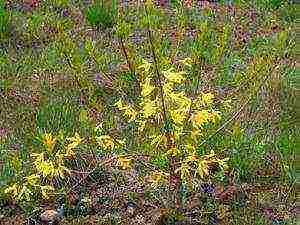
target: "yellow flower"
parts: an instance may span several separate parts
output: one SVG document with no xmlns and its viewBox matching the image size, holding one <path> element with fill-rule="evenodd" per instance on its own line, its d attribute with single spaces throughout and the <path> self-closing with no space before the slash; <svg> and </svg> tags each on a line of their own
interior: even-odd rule
<svg viewBox="0 0 300 225">
<path fill-rule="evenodd" d="M 132 166 L 132 161 L 131 159 L 124 156 L 119 156 L 117 159 L 117 166 L 121 167 L 123 170 L 130 169 Z"/>
<path fill-rule="evenodd" d="M 45 160 L 47 161 L 42 161 L 36 165 L 38 166 L 36 167 L 38 172 L 43 173 L 41 174 L 45 177 L 49 176 L 51 177 L 53 176 L 55 171 L 54 168 L 53 162 L 49 161 Z"/>
<path fill-rule="evenodd" d="M 175 83 L 179 83 L 179 84 L 183 82 L 185 79 L 184 75 L 187 74 L 183 71 L 179 72 L 172 72 L 173 70 L 173 68 L 171 68 L 166 71 L 162 71 L 163 74 L 168 81 Z"/>
<path fill-rule="evenodd" d="M 136 119 L 137 113 L 134 109 L 133 107 L 129 106 L 125 109 L 124 114 L 124 115 L 128 117 L 129 118 L 129 122 L 134 121 Z"/>
<path fill-rule="evenodd" d="M 45 160 L 44 155 L 44 153 L 39 153 L 41 154 L 32 154 L 33 158 L 34 156 L 35 158 L 34 162 L 33 162 L 35 166 L 37 171 L 45 177 L 50 176 L 52 177 L 54 174 L 54 166 L 53 162 L 49 160 Z"/>
<path fill-rule="evenodd" d="M 181 166 L 175 170 L 175 174 L 176 173 L 180 172 L 180 175 L 182 180 L 186 180 L 190 175 L 190 171 L 191 169 L 187 162 L 182 162 Z"/>
<path fill-rule="evenodd" d="M 68 148 L 67 147 L 65 156 L 70 159 L 74 159 L 75 157 L 75 153 L 73 149 L 72 148 Z"/>
<path fill-rule="evenodd" d="M 147 118 L 148 118 L 155 114 L 157 110 L 156 102 L 154 101 L 145 101 L 143 106 L 143 110 L 142 112 L 144 117 Z"/>
<path fill-rule="evenodd" d="M 36 168 L 39 167 L 40 163 L 44 161 L 44 153 L 33 153 L 32 156 L 34 158 L 34 162 L 33 162 Z"/>
<path fill-rule="evenodd" d="M 139 123 L 138 128 L 138 132 L 142 132 L 145 128 L 147 121 L 138 121 L 138 125 Z"/>
<path fill-rule="evenodd" d="M 115 106 L 121 111 L 123 111 L 124 116 L 130 117 L 129 118 L 129 122 L 132 121 L 134 121 L 136 117 L 137 113 L 132 106 L 126 105 L 123 103 L 122 99 L 118 99 L 120 100 L 113 105 Z"/>
<path fill-rule="evenodd" d="M 186 152 L 190 153 L 194 153 L 195 151 L 195 146 L 194 145 L 189 143 L 189 144 L 184 145 L 184 150 L 185 148 Z"/>
<path fill-rule="evenodd" d="M 193 62 L 193 60 L 189 57 L 186 58 L 182 60 L 179 60 L 178 62 L 186 66 L 191 67 Z"/>
<path fill-rule="evenodd" d="M 100 146 L 104 148 L 105 149 L 110 149 L 110 150 L 114 148 L 115 145 L 113 139 L 108 135 L 102 135 L 97 137 L 96 136 L 96 140 L 99 145 Z"/>
<path fill-rule="evenodd" d="M 148 7 L 152 7 L 154 5 L 153 0 L 146 0 L 145 3 L 146 6 Z"/>
<path fill-rule="evenodd" d="M 221 159 L 217 158 L 217 157 L 214 152 L 215 151 L 211 151 L 211 153 L 207 155 L 205 155 L 197 162 L 198 166 L 197 170 L 196 171 L 200 176 L 202 178 L 206 177 L 204 176 L 209 176 L 209 171 L 210 165 L 215 164 L 219 167 L 223 168 L 224 170 L 228 168 L 227 163 L 226 163 L 229 159 L 230 158 Z"/>
<path fill-rule="evenodd" d="M 167 155 L 173 156 L 174 157 L 181 153 L 181 151 L 177 148 L 173 147 L 175 148 L 171 148 L 167 151 Z"/>
<path fill-rule="evenodd" d="M 205 123 L 208 121 L 209 112 L 207 110 L 204 110 L 200 111 L 193 115 L 191 119 L 194 124 L 200 127 Z"/>
<path fill-rule="evenodd" d="M 150 84 L 150 79 L 146 79 L 146 80 L 142 85 L 142 90 L 141 95 L 144 97 L 146 97 L 152 93 L 152 91 L 156 88 Z"/>
<path fill-rule="evenodd" d="M 229 159 L 230 158 L 226 158 L 222 159 L 218 159 L 218 161 L 217 159 L 219 166 L 223 168 L 223 170 L 227 170 L 229 168 L 227 162 Z"/>
<path fill-rule="evenodd" d="M 146 73 L 150 70 L 151 66 L 151 65 L 152 64 L 147 61 L 143 59 L 142 58 L 142 63 L 139 67 L 138 65 L 138 69 L 143 69 Z"/>
<path fill-rule="evenodd" d="M 123 106 L 123 101 L 124 100 L 120 99 L 113 105 L 116 106 L 120 111 L 124 109 Z"/>
<path fill-rule="evenodd" d="M 201 130 L 197 129 L 192 129 L 190 133 L 191 133 L 191 136 L 194 141 L 197 142 L 198 138 L 202 133 L 201 134 Z"/>
<path fill-rule="evenodd" d="M 70 141 L 70 142 L 67 147 L 67 149 L 71 150 L 75 148 L 82 142 L 82 138 L 80 138 L 79 134 L 76 132 L 74 136 L 74 137 L 68 138 L 66 139 Z"/>
<path fill-rule="evenodd" d="M 214 95 L 211 93 L 203 93 L 201 97 L 201 100 L 203 101 L 201 101 L 203 105 L 211 105 L 213 103 Z"/>
<path fill-rule="evenodd" d="M 81 138 L 77 132 L 76 132 L 74 136 L 75 137 L 67 138 L 68 142 L 69 141 L 71 142 L 67 145 L 66 152 L 66 156 L 69 158 L 74 158 L 75 156 L 75 154 L 74 149 L 81 143 L 83 139 Z"/>
<path fill-rule="evenodd" d="M 196 100 L 195 104 L 197 108 L 207 107 L 212 105 L 214 100 L 214 95 L 212 93 L 208 92 L 209 93 L 201 93 Z"/>
<path fill-rule="evenodd" d="M 25 199 L 27 202 L 31 200 L 30 196 L 31 197 L 33 193 L 32 192 L 27 186 L 23 186 L 19 192 L 17 199 L 21 199 L 25 198 Z"/>
<path fill-rule="evenodd" d="M 218 112 L 214 111 L 210 112 L 208 114 L 208 120 L 212 122 L 212 123 L 216 123 L 218 119 L 219 121 L 221 118 L 221 117 Z"/>
<path fill-rule="evenodd" d="M 161 142 L 163 145 L 166 145 L 167 141 L 167 139 L 166 135 L 162 134 L 158 134 L 160 135 L 155 135 L 150 137 L 150 138 L 152 141 L 151 140 L 151 145 L 155 145 L 156 149 L 158 147 Z"/>
<path fill-rule="evenodd" d="M 182 124 L 186 118 L 186 113 L 181 110 L 171 110 L 170 112 L 172 120 L 175 122 L 173 123 Z"/>
<path fill-rule="evenodd" d="M 70 171 L 62 164 L 58 164 L 58 166 L 54 169 L 54 173 L 53 176 L 64 178 L 65 177 L 64 175 L 65 173 L 69 173 L 70 175 Z"/>
<path fill-rule="evenodd" d="M 18 193 L 20 188 L 19 187 L 17 184 L 13 184 L 13 185 L 5 189 L 4 192 L 6 194 L 11 194 L 14 199 L 16 197 Z"/>
<path fill-rule="evenodd" d="M 193 152 L 188 156 L 187 160 L 188 162 L 192 162 L 196 161 L 198 157 L 197 156 L 195 152 Z"/>
<path fill-rule="evenodd" d="M 205 178 L 204 177 L 209 175 L 209 166 L 208 162 L 210 161 L 204 160 L 199 160 L 197 164 L 198 164 L 197 170 L 196 171 L 196 175 L 197 173 L 199 174 L 201 178 Z"/>
<path fill-rule="evenodd" d="M 32 185 L 32 186 L 36 185 L 38 181 L 40 178 L 40 176 L 36 174 L 32 174 L 32 175 L 25 177 L 26 180 L 28 184 Z"/>
<path fill-rule="evenodd" d="M 172 92 L 168 94 L 169 99 L 170 97 L 171 102 L 173 102 L 177 107 L 179 109 L 186 112 L 190 109 L 191 101 L 188 97 L 185 96 L 184 92 L 182 92 L 176 93 Z"/>
<path fill-rule="evenodd" d="M 46 148 L 48 151 L 52 151 L 54 147 L 56 142 L 56 138 L 53 137 L 51 133 L 45 133 L 43 136 L 43 142 L 46 147 Z"/>
<path fill-rule="evenodd" d="M 166 96 L 170 95 L 173 91 L 173 86 L 174 84 L 170 82 L 165 82 L 163 85 L 163 89 L 164 93 Z"/>
</svg>

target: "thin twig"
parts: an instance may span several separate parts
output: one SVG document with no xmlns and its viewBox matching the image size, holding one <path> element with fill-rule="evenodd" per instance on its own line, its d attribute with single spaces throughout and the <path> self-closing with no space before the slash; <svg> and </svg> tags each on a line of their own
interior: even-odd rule
<svg viewBox="0 0 300 225">
<path fill-rule="evenodd" d="M 125 46 L 124 41 L 122 37 L 119 37 L 119 45 L 120 45 L 124 55 L 130 71 L 135 81 L 135 85 L 137 89 L 137 91 L 139 94 L 141 90 L 138 78 L 136 77 L 136 73 L 134 63 L 130 58 Z"/>
<path fill-rule="evenodd" d="M 92 173 L 96 171 L 97 167 L 98 169 L 99 167 L 109 163 L 115 159 L 116 159 L 116 156 L 114 156 L 112 157 L 107 160 L 106 160 L 99 164 L 95 166 L 92 170 L 91 170 L 83 173 L 86 174 L 85 176 L 78 181 L 75 185 L 70 188 L 67 192 L 68 193 L 70 192 L 76 188 L 89 177 Z"/>
<path fill-rule="evenodd" d="M 155 51 L 155 46 L 154 48 L 152 33 L 151 33 L 149 21 L 148 20 L 148 25 L 147 30 L 149 41 L 153 59 L 154 61 L 156 76 L 156 80 L 159 87 L 161 99 L 162 109 L 163 115 L 163 119 L 166 127 L 168 126 L 168 122 L 167 118 L 166 109 L 165 99 L 162 82 L 160 72 L 158 67 L 158 63 L 157 58 Z M 167 129 L 167 131 L 166 136 L 168 145 L 171 146 L 171 140 L 169 132 L 169 129 Z M 145 10 L 147 18 L 149 18 L 147 7 L 145 5 Z"/>
<path fill-rule="evenodd" d="M 240 114 L 249 103 L 252 99 L 257 93 L 266 80 L 268 79 L 269 75 L 267 75 L 263 80 L 256 90 L 254 92 L 240 108 L 240 109 L 231 116 L 229 120 L 228 120 L 222 125 L 212 134 L 198 145 L 199 147 L 205 144 L 205 143 L 216 135 L 225 128 L 240 115 Z"/>
<path fill-rule="evenodd" d="M 130 59 L 126 49 L 125 46 L 124 41 L 122 37 L 119 38 L 119 43 L 120 45 L 126 60 L 129 68 L 133 76 L 135 76 L 135 70 L 133 64 Z"/>
<path fill-rule="evenodd" d="M 85 90 L 83 86 L 81 85 L 80 80 L 76 73 L 76 69 L 72 64 L 70 59 L 66 52 L 63 52 L 64 55 L 66 59 L 67 63 L 69 67 L 73 72 L 75 79 L 76 83 L 84 97 L 84 101 L 85 100 L 87 105 L 89 108 L 93 108 L 93 107 L 88 100 L 88 94 Z"/>
<path fill-rule="evenodd" d="M 164 92 L 162 83 L 161 76 L 158 66 L 158 62 L 154 47 L 152 34 L 150 29 L 149 16 L 146 4 L 145 6 L 145 10 L 148 21 L 148 25 L 147 30 L 150 46 L 155 67 L 156 77 L 157 77 L 156 81 L 159 88 L 160 94 L 163 113 L 163 118 L 165 125 L 166 130 L 167 148 L 170 149 L 175 146 L 171 138 L 170 129 L 168 126 L 168 120 L 166 112 L 166 108 Z M 170 168 L 169 167 L 170 173 L 168 191 L 170 203 L 171 208 L 175 206 L 176 209 L 182 209 L 182 203 L 180 195 L 180 190 L 181 180 L 180 176 L 177 176 L 175 172 L 175 166 L 177 162 L 177 158 L 176 157 L 172 157 L 171 159 Z M 176 178 L 175 187 L 175 194 L 174 196 L 173 190 L 174 178 Z"/>
</svg>

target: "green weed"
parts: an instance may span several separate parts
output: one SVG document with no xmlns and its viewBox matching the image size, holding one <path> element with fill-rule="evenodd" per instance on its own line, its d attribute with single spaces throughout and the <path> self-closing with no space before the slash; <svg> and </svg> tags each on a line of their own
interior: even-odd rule
<svg viewBox="0 0 300 225">
<path fill-rule="evenodd" d="M 85 15 L 89 23 L 93 26 L 95 26 L 99 28 L 109 28 L 113 26 L 117 15 L 117 1 L 115 0 L 111 1 L 111 3 L 109 4 L 102 0 L 98 0 L 86 10 Z"/>
</svg>

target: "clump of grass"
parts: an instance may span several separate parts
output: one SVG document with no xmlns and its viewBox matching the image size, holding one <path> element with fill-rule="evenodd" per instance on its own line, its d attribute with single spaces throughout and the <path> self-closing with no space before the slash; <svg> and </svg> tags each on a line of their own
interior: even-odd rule
<svg viewBox="0 0 300 225">
<path fill-rule="evenodd" d="M 105 4 L 103 0 L 97 0 L 88 8 L 85 14 L 86 18 L 91 25 L 100 28 L 108 28 L 113 26 L 115 21 L 114 18 L 116 18 L 117 14 L 117 2 L 116 0 L 112 0 L 110 4 Z"/>
<path fill-rule="evenodd" d="M 74 109 L 69 104 L 65 103 L 52 103 L 50 104 L 46 104 L 45 106 L 41 107 L 37 114 L 36 118 L 36 122 L 38 130 L 45 131 L 43 130 L 48 130 L 52 132 L 57 133 L 61 130 L 62 130 L 67 133 L 72 133 L 75 128 L 76 120 L 76 115 Z"/>
<path fill-rule="evenodd" d="M 4 2 L 2 1 L 0 1 L 0 40 L 5 38 L 7 37 L 9 33 L 10 19 L 10 14 L 5 8 Z"/>
<path fill-rule="evenodd" d="M 263 1 L 256 1 L 257 6 L 263 9 L 277 9 L 281 7 L 285 2 L 286 2 L 288 1 L 278 0 L 267 0 Z"/>
</svg>

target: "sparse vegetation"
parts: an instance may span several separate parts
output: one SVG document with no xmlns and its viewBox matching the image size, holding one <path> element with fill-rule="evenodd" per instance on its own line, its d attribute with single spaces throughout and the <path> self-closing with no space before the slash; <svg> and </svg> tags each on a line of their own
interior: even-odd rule
<svg viewBox="0 0 300 225">
<path fill-rule="evenodd" d="M 195 224 L 199 225 L 224 224 L 263 224 L 295 224 L 298 210 L 295 203 L 296 167 L 295 163 L 298 135 L 296 103 L 297 90 L 295 56 L 295 6 L 292 2 L 272 0 L 256 1 L 151 1 L 73 1 L 63 0 L 49 1 L 28 0 L 24 1 L 0 1 L 0 224 L 64 224 L 135 224 L 148 225 Z"/>
</svg>

